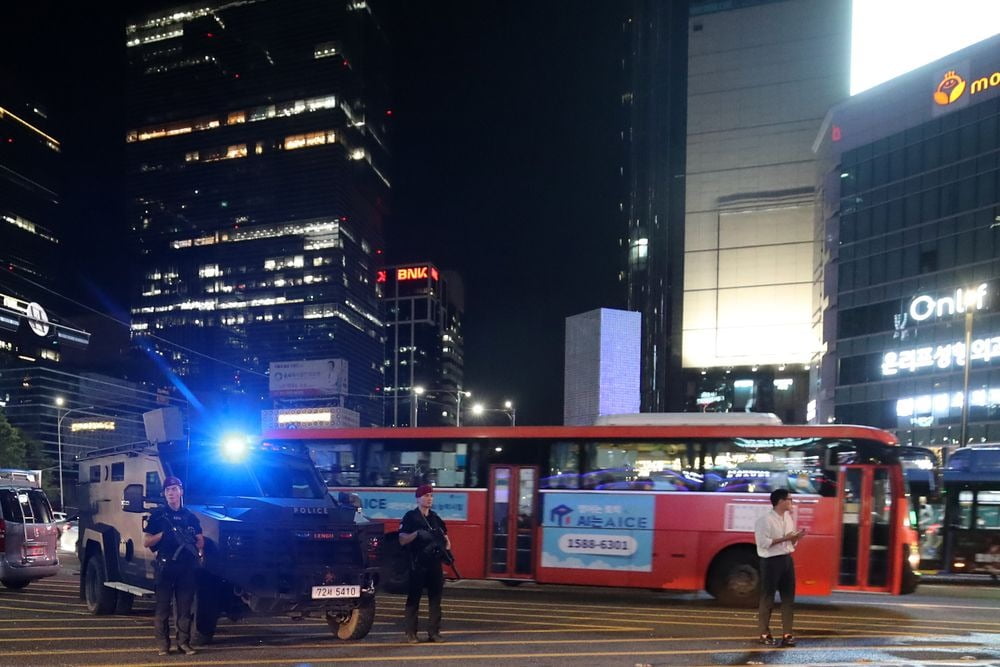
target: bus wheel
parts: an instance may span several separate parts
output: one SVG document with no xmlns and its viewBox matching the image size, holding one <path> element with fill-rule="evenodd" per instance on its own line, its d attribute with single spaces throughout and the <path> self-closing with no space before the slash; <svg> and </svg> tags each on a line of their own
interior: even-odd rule
<svg viewBox="0 0 1000 667">
<path fill-rule="evenodd" d="M 760 592 L 759 559 L 751 548 L 736 548 L 728 550 L 717 556 L 710 569 L 707 584 L 708 593 L 725 605 L 750 607 L 758 605 Z"/>
</svg>

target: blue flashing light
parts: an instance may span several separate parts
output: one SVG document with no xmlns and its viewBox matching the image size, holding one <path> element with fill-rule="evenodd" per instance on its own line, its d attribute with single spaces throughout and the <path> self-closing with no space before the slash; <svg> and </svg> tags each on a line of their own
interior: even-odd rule
<svg viewBox="0 0 1000 667">
<path fill-rule="evenodd" d="M 230 436 L 223 441 L 222 448 L 223 456 L 229 461 L 233 463 L 239 463 L 246 457 L 249 448 L 248 443 L 248 438 L 245 436 Z"/>
</svg>

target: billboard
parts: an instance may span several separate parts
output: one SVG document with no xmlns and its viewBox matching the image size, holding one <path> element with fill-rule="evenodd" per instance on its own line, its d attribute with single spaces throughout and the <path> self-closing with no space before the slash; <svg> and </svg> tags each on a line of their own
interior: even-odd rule
<svg viewBox="0 0 1000 667">
<path fill-rule="evenodd" d="M 852 7 L 850 95 L 854 95 L 990 37 L 1000 32 L 1000 3 L 995 0 L 950 0 L 946 4 L 936 0 L 853 0 Z"/>
<path fill-rule="evenodd" d="M 344 395 L 348 393 L 348 361 L 344 359 L 320 359 L 310 360 L 271 362 L 269 366 L 269 392 L 271 396 L 280 397 L 324 396 Z"/>
</svg>

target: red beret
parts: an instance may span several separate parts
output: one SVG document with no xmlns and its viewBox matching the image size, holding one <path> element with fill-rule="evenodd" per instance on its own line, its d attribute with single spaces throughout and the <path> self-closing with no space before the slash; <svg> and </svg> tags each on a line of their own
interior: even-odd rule
<svg viewBox="0 0 1000 667">
<path fill-rule="evenodd" d="M 415 495 L 416 498 L 420 498 L 425 495 L 434 493 L 434 487 L 430 485 L 420 485 L 416 490 Z"/>
</svg>

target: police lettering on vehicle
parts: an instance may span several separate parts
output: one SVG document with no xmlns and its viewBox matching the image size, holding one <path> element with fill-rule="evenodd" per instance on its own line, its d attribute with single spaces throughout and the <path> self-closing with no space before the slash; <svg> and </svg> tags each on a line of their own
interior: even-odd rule
<svg viewBox="0 0 1000 667">
<path fill-rule="evenodd" d="M 329 514 L 329 511 L 327 507 L 292 507 L 293 514 L 313 515 L 320 514 Z"/>
</svg>

